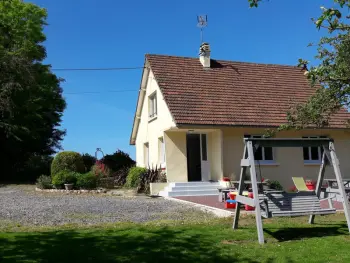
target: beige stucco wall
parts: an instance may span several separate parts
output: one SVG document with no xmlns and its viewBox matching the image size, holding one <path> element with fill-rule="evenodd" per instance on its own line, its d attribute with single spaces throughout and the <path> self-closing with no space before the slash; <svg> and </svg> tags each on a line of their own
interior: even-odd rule
<svg viewBox="0 0 350 263">
<path fill-rule="evenodd" d="M 166 164 L 167 182 L 188 182 L 187 171 L 187 162 L 186 139 L 186 132 L 172 132 L 168 131 L 170 132 L 165 132 L 166 154 Z"/>
<path fill-rule="evenodd" d="M 211 166 L 211 180 L 220 180 L 223 176 L 223 141 L 222 132 L 221 130 L 217 130 L 208 134 L 208 147 L 208 153 L 209 159 Z"/>
<path fill-rule="evenodd" d="M 175 127 L 175 125 L 169 110 L 164 100 L 164 98 L 154 77 L 152 71 L 150 71 L 146 87 L 146 93 L 143 104 L 142 108 L 140 124 L 137 133 L 135 147 L 136 145 L 136 162 L 138 166 L 144 167 L 149 166 L 144 163 L 144 144 L 147 143 L 149 144 L 149 162 L 151 166 L 159 165 L 159 155 L 158 142 L 159 138 L 163 136 L 164 131 L 172 127 Z M 157 118 L 149 121 L 148 101 L 148 97 L 155 92 L 157 93 Z"/>
<path fill-rule="evenodd" d="M 316 179 L 318 174 L 319 165 L 306 165 L 303 161 L 303 153 L 302 148 L 274 148 L 274 154 L 276 162 L 276 165 L 260 165 L 262 178 L 268 178 L 272 180 L 277 180 L 286 188 L 292 187 L 293 183 L 291 177 L 296 176 L 300 176 L 306 179 Z M 264 129 L 227 128 L 223 130 L 224 168 L 224 176 L 228 176 L 234 179 L 238 179 L 240 171 L 240 161 L 242 157 L 244 144 L 243 139 L 244 134 L 257 135 L 264 134 Z M 350 133 L 346 131 L 336 130 L 309 130 L 307 131 L 289 131 L 278 134 L 277 137 L 285 138 L 294 137 L 299 138 L 303 136 L 320 136 L 325 135 L 334 139 L 336 151 L 340 164 L 341 171 L 344 178 L 350 178 Z M 332 170 L 328 166 L 325 174 L 326 178 L 330 178 L 334 177 Z M 259 171 L 259 167 L 257 167 L 257 174 Z"/>
</svg>

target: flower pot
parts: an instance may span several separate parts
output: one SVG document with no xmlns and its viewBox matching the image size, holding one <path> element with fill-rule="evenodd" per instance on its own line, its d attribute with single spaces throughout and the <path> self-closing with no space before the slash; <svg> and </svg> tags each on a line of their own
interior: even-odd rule
<svg viewBox="0 0 350 263">
<path fill-rule="evenodd" d="M 66 190 L 72 190 L 73 188 L 73 184 L 64 184 Z"/>
<path fill-rule="evenodd" d="M 310 190 L 315 190 L 316 188 L 315 184 L 313 183 L 306 183 L 307 188 Z"/>
</svg>

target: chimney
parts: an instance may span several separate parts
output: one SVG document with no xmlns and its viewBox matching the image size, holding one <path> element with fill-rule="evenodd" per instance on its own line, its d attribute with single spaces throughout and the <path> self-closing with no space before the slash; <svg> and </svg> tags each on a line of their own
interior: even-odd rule
<svg viewBox="0 0 350 263">
<path fill-rule="evenodd" d="M 209 43 L 205 43 L 205 42 L 201 44 L 199 53 L 200 61 L 203 67 L 203 68 L 207 69 L 210 68 L 210 47 Z"/>
</svg>

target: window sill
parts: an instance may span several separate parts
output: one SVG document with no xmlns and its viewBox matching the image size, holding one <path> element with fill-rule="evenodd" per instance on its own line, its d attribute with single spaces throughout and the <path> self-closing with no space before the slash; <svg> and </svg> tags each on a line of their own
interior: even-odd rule
<svg viewBox="0 0 350 263">
<path fill-rule="evenodd" d="M 255 161 L 255 165 L 266 166 L 279 166 L 280 164 L 276 162 L 272 162 L 260 161 Z"/>
<path fill-rule="evenodd" d="M 307 166 L 320 166 L 321 164 L 320 160 L 319 162 L 304 162 L 304 165 Z"/>
<path fill-rule="evenodd" d="M 151 122 L 155 120 L 156 118 L 157 120 L 157 115 L 156 115 L 152 117 L 149 117 L 148 122 Z"/>
</svg>

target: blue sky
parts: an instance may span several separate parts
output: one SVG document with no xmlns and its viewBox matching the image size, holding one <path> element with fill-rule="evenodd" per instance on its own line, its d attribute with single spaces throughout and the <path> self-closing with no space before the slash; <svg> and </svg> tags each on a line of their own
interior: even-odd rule
<svg viewBox="0 0 350 263">
<path fill-rule="evenodd" d="M 116 0 L 31 0 L 48 10 L 48 25 L 45 29 L 47 40 L 45 44 L 48 55 L 47 62 L 54 68 L 142 67 L 145 53 L 153 53 L 197 57 L 200 40 L 199 30 L 196 26 L 196 14 L 207 14 L 209 23 L 204 33 L 204 40 L 210 42 L 213 58 L 231 60 L 265 63 L 288 64 L 295 65 L 300 57 L 313 61 L 315 49 L 306 47 L 308 43 L 317 41 L 321 36 L 309 18 L 320 15 L 320 5 L 331 6 L 332 0 L 276 0 L 264 1 L 258 9 L 250 9 L 247 0 L 179 0 L 175 1 L 159 0 L 130 0 L 126 1 Z M 129 140 L 141 76 L 141 70 L 118 71 L 68 72 L 56 71 L 57 75 L 67 80 L 62 85 L 68 106 L 65 112 L 62 125 L 68 131 L 63 143 L 63 149 L 93 154 L 98 146 L 107 154 L 120 149 L 135 157 L 135 148 L 129 145 Z M 111 90 L 116 91 L 133 90 L 125 92 L 107 92 Z M 95 94 L 81 92 L 100 92 Z"/>
</svg>

